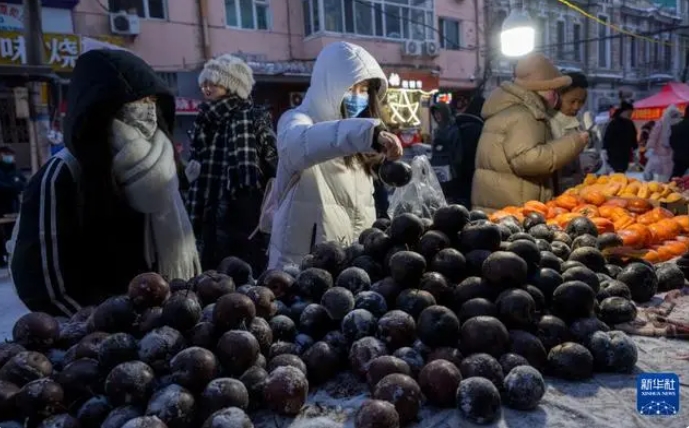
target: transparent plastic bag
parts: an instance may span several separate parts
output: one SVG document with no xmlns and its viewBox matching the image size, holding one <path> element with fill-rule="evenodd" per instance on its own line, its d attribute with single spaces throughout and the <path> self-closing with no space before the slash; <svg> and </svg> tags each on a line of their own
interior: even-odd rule
<svg viewBox="0 0 689 428">
<path fill-rule="evenodd" d="M 388 212 L 391 218 L 399 215 L 403 213 L 412 213 L 422 218 L 426 218 L 431 219 L 436 210 L 441 207 L 447 205 L 441 186 L 438 180 L 427 156 L 423 155 L 414 157 L 411 163 L 412 173 L 412 179 L 407 185 L 397 188 L 390 198 L 390 202 Z"/>
</svg>

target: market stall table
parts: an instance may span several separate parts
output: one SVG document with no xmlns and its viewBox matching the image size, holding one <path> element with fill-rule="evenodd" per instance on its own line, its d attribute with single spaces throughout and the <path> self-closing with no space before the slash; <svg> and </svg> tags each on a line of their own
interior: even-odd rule
<svg viewBox="0 0 689 428">
<path fill-rule="evenodd" d="M 682 403 L 679 416 L 667 417 L 643 417 L 636 412 L 636 373 L 641 372 L 675 372 L 683 382 L 689 377 L 689 343 L 679 340 L 634 336 L 634 340 L 639 351 L 638 371 L 632 375 L 598 374 L 587 382 L 569 382 L 547 377 L 547 392 L 538 408 L 531 412 L 516 411 L 503 407 L 502 418 L 495 424 L 483 426 L 511 428 L 593 428 L 616 427 L 625 428 L 640 427 L 686 428 L 689 423 L 689 386 L 684 382 L 681 387 Z M 321 418 L 326 416 L 331 420 L 344 423 L 344 427 L 353 427 L 353 415 L 368 396 L 367 387 L 347 371 L 325 385 L 312 390 L 306 405 L 297 419 L 280 417 L 265 411 L 251 415 L 255 427 L 298 428 L 312 427 L 327 428 L 339 425 L 323 423 Z M 18 299 L 6 270 L 0 270 L 0 339 L 10 339 L 13 324 L 22 315 L 28 311 Z M 425 407 L 420 413 L 421 421 L 411 427 L 420 428 L 435 428 L 476 426 L 460 416 L 457 410 Z"/>
<path fill-rule="evenodd" d="M 634 374 L 597 374 L 587 382 L 572 382 L 546 377 L 547 391 L 538 408 L 530 412 L 517 411 L 503 407 L 502 417 L 497 423 L 479 426 L 507 428 L 598 428 L 613 427 L 626 428 L 639 427 L 686 428 L 689 423 L 689 386 L 685 381 L 689 376 L 689 342 L 662 338 L 633 337 L 639 351 L 637 370 Z M 367 387 L 347 372 L 312 392 L 306 405 L 297 419 L 283 418 L 263 412 L 251 417 L 256 427 L 302 428 L 309 427 L 326 428 L 337 425 L 317 424 L 317 418 L 327 416 L 333 420 L 344 423 L 344 427 L 353 427 L 353 415 L 368 396 Z M 641 372 L 675 372 L 682 381 L 680 415 L 671 417 L 647 417 L 639 415 L 636 410 L 636 375 Z M 420 413 L 421 422 L 409 427 L 425 428 L 471 427 L 476 426 L 462 417 L 456 409 L 439 409 L 424 407 Z"/>
</svg>

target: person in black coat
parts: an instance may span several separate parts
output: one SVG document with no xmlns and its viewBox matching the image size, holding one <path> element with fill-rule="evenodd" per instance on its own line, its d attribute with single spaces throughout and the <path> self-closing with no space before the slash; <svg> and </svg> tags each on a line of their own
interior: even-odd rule
<svg viewBox="0 0 689 428">
<path fill-rule="evenodd" d="M 454 171 L 456 184 L 453 186 L 456 190 L 458 202 L 471 210 L 471 192 L 473 177 L 475 169 L 475 160 L 478 143 L 482 132 L 484 121 L 481 116 L 481 112 L 485 99 L 481 95 L 477 95 L 472 98 L 464 112 L 457 116 L 456 121 L 459 131 L 461 143 L 461 154 L 455 157 L 457 161 L 454 167 Z"/>
<path fill-rule="evenodd" d="M 603 140 L 604 148 L 607 152 L 608 162 L 614 171 L 620 173 L 626 172 L 629 166 L 632 156 L 633 151 L 637 145 L 637 130 L 631 118 L 633 110 L 633 105 L 627 102 L 622 102 L 619 108 L 614 112 L 612 120 L 607 126 Z"/>
<path fill-rule="evenodd" d="M 155 271 L 167 277 L 187 280 L 201 272 L 191 225 L 179 191 L 180 181 L 175 149 L 169 138 L 175 116 L 175 102 L 172 94 L 150 66 L 133 54 L 123 50 L 92 50 L 80 56 L 72 73 L 68 96 L 64 132 L 66 148 L 55 155 L 31 178 L 24 193 L 10 259 L 11 274 L 19 297 L 30 310 L 46 312 L 53 315 L 71 316 L 84 306 L 100 304 L 106 297 L 126 293 L 129 282 L 140 273 Z"/>
<path fill-rule="evenodd" d="M 19 210 L 19 195 L 24 189 L 27 182 L 26 178 L 17 167 L 15 161 L 15 151 L 8 146 L 0 147 L 0 217 L 10 214 L 16 214 Z"/>
<path fill-rule="evenodd" d="M 685 109 L 683 119 L 671 128 L 670 141 L 670 145 L 673 151 L 673 164 L 674 162 L 672 177 L 680 177 L 684 176 L 689 168 L 689 107 Z"/>
<path fill-rule="evenodd" d="M 0 218 L 4 217 L 9 214 L 16 214 L 19 210 L 19 196 L 26 185 L 27 180 L 20 170 L 17 169 L 15 161 L 15 151 L 8 146 L 2 146 L 0 149 Z M 5 243 L 11 235 L 12 227 L 11 223 L 0 226 L 0 236 L 2 239 L 2 245 L 0 248 L 0 267 L 8 266 L 6 259 L 7 253 Z"/>
</svg>

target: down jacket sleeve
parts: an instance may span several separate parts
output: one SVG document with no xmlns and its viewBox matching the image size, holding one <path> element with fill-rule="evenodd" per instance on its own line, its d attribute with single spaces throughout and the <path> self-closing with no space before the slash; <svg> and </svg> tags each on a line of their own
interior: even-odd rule
<svg viewBox="0 0 689 428">
<path fill-rule="evenodd" d="M 515 175 L 525 177 L 533 177 L 549 175 L 559 170 L 572 161 L 580 154 L 584 147 L 577 142 L 577 134 L 568 134 L 558 139 L 547 142 L 544 139 L 545 133 L 543 128 L 547 125 L 543 122 L 535 120 L 525 113 L 519 120 L 515 120 L 512 126 L 506 127 L 507 134 L 505 138 L 504 148 L 506 157 Z"/>
<path fill-rule="evenodd" d="M 301 171 L 315 165 L 326 161 L 359 153 L 369 153 L 374 151 L 372 145 L 375 129 L 381 122 L 376 119 L 355 118 L 314 123 L 308 115 L 297 111 L 291 111 L 284 114 L 280 119 L 278 125 L 278 154 L 280 161 L 291 171 Z"/>
</svg>

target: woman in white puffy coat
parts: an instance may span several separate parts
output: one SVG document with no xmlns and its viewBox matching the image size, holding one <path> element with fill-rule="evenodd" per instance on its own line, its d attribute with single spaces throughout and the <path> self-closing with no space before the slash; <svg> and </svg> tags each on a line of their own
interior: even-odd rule
<svg viewBox="0 0 689 428">
<path fill-rule="evenodd" d="M 375 59 L 361 47 L 347 42 L 335 42 L 325 47 L 315 61 L 310 86 L 301 105 L 284 113 L 279 120 L 277 145 L 279 158 L 276 182 L 277 195 L 281 202 L 274 216 L 269 253 L 269 268 L 280 268 L 287 264 L 299 264 L 316 243 L 335 241 L 347 245 L 356 240 L 361 231 L 371 226 L 375 219 L 373 168 L 385 158 L 392 160 L 401 157 L 402 149 L 399 138 L 385 130 L 381 117 L 380 103 L 385 96 L 387 85 L 385 74 Z"/>
</svg>

